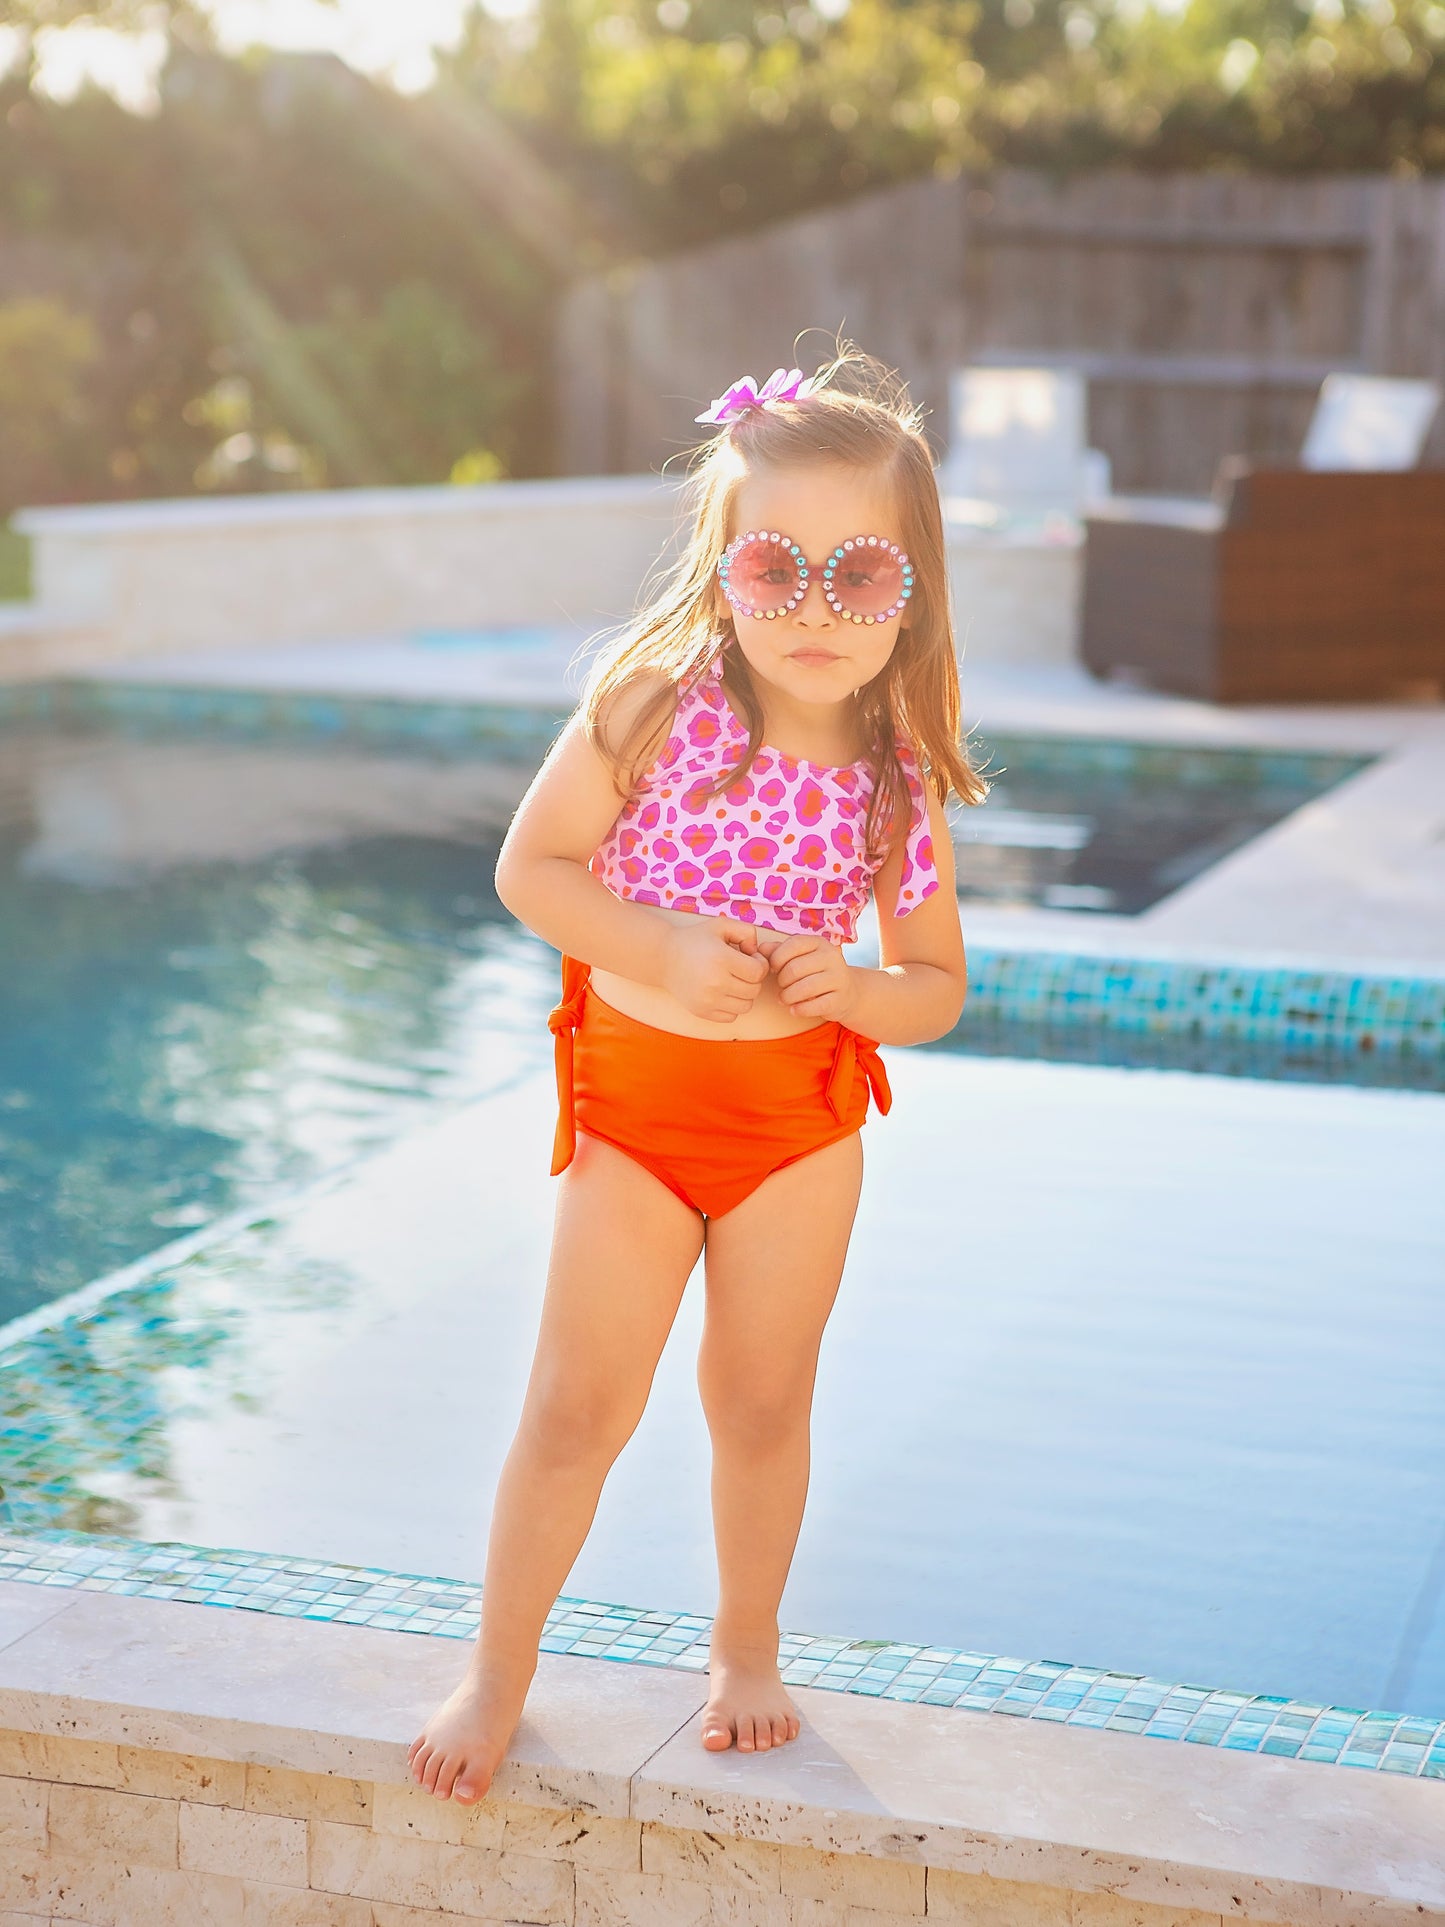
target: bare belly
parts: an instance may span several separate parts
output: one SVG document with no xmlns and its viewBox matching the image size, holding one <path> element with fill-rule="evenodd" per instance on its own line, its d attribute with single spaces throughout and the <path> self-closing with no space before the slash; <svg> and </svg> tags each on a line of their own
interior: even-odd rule
<svg viewBox="0 0 1445 1927">
<path fill-rule="evenodd" d="M 724 1040 L 753 1040 L 798 1034 L 815 1028 L 827 1019 L 797 1017 L 784 1003 L 772 972 L 760 982 L 752 1007 L 728 1023 L 698 1017 L 669 992 L 593 966 L 589 982 L 603 1002 L 641 1022 L 686 1036 Z M 658 907 L 657 914 L 676 920 L 695 920 L 697 913 Z M 758 929 L 772 928 L 759 920 Z"/>
</svg>

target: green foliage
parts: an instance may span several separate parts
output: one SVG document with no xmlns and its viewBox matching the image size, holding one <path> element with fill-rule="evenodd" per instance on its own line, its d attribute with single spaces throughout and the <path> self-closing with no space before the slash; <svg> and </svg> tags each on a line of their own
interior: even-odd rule
<svg viewBox="0 0 1445 1927">
<path fill-rule="evenodd" d="M 558 276 L 512 219 L 501 187 L 464 176 L 465 156 L 438 153 L 430 101 L 406 101 L 327 58 L 230 58 L 173 44 L 157 114 L 135 116 L 95 89 L 60 104 L 34 92 L 23 70 L 0 81 L 0 256 L 11 239 L 49 269 L 54 328 L 0 308 L 0 514 L 18 502 L 447 480 L 458 461 L 520 475 L 547 467 L 546 318 Z M 83 325 L 97 350 L 85 366 L 76 346 Z"/>
<path fill-rule="evenodd" d="M 0 515 L 8 512 L 32 494 L 61 489 L 79 454 L 90 420 L 82 387 L 82 374 L 98 358 L 97 332 L 88 316 L 71 312 L 61 300 L 35 296 L 0 305 Z"/>
<path fill-rule="evenodd" d="M 478 25 L 444 68 L 451 81 L 520 126 L 559 171 L 651 250 L 752 227 L 775 217 L 926 170 L 939 161 L 985 166 L 990 154 L 970 133 L 985 74 L 970 52 L 978 0 L 854 0 L 835 22 L 805 5 L 777 12 L 728 0 L 664 0 L 656 9 L 636 0 L 543 0 L 522 23 Z"/>
<path fill-rule="evenodd" d="M 496 337 L 470 321 L 459 305 L 431 283 L 418 277 L 387 288 L 377 306 L 368 309 L 353 288 L 345 285 L 330 289 L 324 317 L 297 330 L 299 344 L 317 366 L 326 368 L 343 404 L 357 421 L 363 419 L 387 478 L 400 484 L 445 479 L 456 462 L 484 445 L 497 428 L 497 416 L 519 406 L 524 388 L 520 374 L 508 375 Z"/>
<path fill-rule="evenodd" d="M 27 601 L 32 595 L 30 545 L 28 539 L 5 524 L 0 524 L 0 601 Z"/>
<path fill-rule="evenodd" d="M 515 122 L 577 186 L 666 245 L 738 230 L 909 175 L 1013 163 L 1063 172 L 1110 163 L 1159 168 L 1365 169 L 1445 167 L 1445 5 L 1439 0 L 1197 0 L 1169 12 L 1139 0 L 846 0 L 827 8 L 764 0 L 538 0 L 534 12 L 504 25 L 479 15 L 447 68 L 453 80 Z"/>
</svg>

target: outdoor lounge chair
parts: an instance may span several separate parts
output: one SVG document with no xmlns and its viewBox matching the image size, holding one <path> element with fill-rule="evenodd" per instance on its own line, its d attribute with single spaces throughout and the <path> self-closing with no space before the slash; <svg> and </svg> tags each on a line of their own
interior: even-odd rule
<svg viewBox="0 0 1445 1927">
<path fill-rule="evenodd" d="M 1333 376 L 1325 384 L 1299 467 L 1232 458 L 1221 465 L 1213 501 L 1166 503 L 1122 498 L 1092 507 L 1087 519 L 1080 652 L 1092 671 L 1216 701 L 1392 700 L 1445 697 L 1445 469 L 1413 469 L 1440 397 L 1434 384 Z"/>
<path fill-rule="evenodd" d="M 1108 457 L 1085 445 L 1086 382 L 1078 370 L 1056 367 L 1017 367 L 982 365 L 954 369 L 949 382 L 950 441 L 937 477 L 942 495 L 965 520 L 971 510 L 995 509 L 1004 515 L 1050 513 L 1079 514 L 1088 500 L 1109 494 Z"/>
</svg>

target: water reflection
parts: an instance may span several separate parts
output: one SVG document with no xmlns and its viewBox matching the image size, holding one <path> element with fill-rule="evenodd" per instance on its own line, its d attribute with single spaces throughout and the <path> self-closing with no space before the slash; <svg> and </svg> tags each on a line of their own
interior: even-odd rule
<svg viewBox="0 0 1445 1927">
<path fill-rule="evenodd" d="M 278 1363 L 275 1346 L 295 1349 L 307 1320 L 321 1321 L 333 1342 L 360 1295 L 357 1279 L 347 1267 L 286 1250 L 274 1221 L 262 1218 L 209 1251 L 105 1298 L 100 1305 L 33 1334 L 11 1353 L 5 1372 L 4 1424 L 11 1429 L 0 1490 L 0 1523 L 18 1530 L 65 1529 L 135 1536 L 144 1530 L 146 1508 L 183 1495 L 174 1460 L 176 1429 L 195 1416 L 216 1422 L 228 1407 L 237 1412 L 264 1410 Z"/>
<path fill-rule="evenodd" d="M 983 808 L 949 804 L 960 896 L 968 901 L 1132 916 L 1150 908 L 1295 810 L 1367 765 L 1369 758 L 1329 754 L 998 738 L 989 745 L 992 790 Z"/>
<path fill-rule="evenodd" d="M 391 1135 L 429 1101 L 491 1088 L 543 1034 L 551 952 L 515 925 L 494 897 L 491 879 L 499 840 L 528 772 L 493 760 L 208 743 L 137 742 L 103 734 L 26 732 L 0 744 L 0 1274 L 0 1321 L 152 1251 L 178 1232 L 354 1157 Z"/>
</svg>

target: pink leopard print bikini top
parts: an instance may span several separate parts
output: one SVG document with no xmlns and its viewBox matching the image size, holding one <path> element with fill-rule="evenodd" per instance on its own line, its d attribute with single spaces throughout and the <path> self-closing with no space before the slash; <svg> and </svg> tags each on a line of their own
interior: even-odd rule
<svg viewBox="0 0 1445 1927">
<path fill-rule="evenodd" d="M 702 791 L 720 770 L 736 765 L 748 742 L 747 730 L 731 709 L 721 682 L 720 651 L 693 685 L 681 694 L 668 741 L 590 861 L 589 868 L 620 898 L 698 913 L 724 915 L 784 931 L 820 931 L 841 944 L 855 941 L 858 914 L 869 901 L 878 864 L 867 864 L 863 827 L 873 784 L 865 761 L 830 769 L 763 746 L 743 779 L 710 799 Z M 913 804 L 895 914 L 905 915 L 939 888 L 924 789 L 912 745 L 901 733 L 895 740 Z"/>
</svg>

